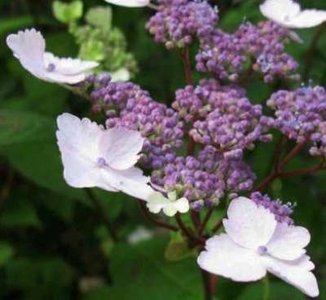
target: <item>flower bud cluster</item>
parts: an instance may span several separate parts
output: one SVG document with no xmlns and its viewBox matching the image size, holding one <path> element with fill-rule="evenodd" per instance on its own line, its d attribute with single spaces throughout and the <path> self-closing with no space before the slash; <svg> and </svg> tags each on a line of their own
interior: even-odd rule
<svg viewBox="0 0 326 300">
<path fill-rule="evenodd" d="M 297 79 L 298 75 L 295 72 L 298 66 L 295 60 L 289 55 L 284 52 L 284 42 L 290 34 L 289 30 L 278 25 L 270 21 L 260 22 L 257 26 L 247 22 L 243 23 L 235 33 L 231 34 L 218 29 L 205 39 L 201 40 L 201 46 L 196 58 L 197 66 L 197 71 L 213 73 L 217 78 L 234 82 L 241 81 L 243 76 L 248 76 L 253 70 L 262 74 L 265 82 L 271 82 L 275 77 Z"/>
<path fill-rule="evenodd" d="M 163 169 L 154 171 L 152 178 L 153 182 L 164 187 L 168 191 L 176 191 L 179 197 L 186 197 L 191 203 L 193 209 L 198 210 L 205 206 L 209 207 L 213 205 L 217 205 L 224 196 L 240 192 L 247 191 L 252 187 L 255 177 L 249 167 L 242 160 L 227 160 L 211 146 L 207 146 L 196 156 L 177 157 L 170 163 L 166 165 Z"/>
<path fill-rule="evenodd" d="M 290 216 L 293 212 L 293 209 L 294 205 L 290 203 L 283 204 L 280 200 L 273 200 L 269 197 L 266 195 L 264 195 L 259 192 L 253 192 L 250 197 L 256 204 L 264 207 L 268 209 L 274 214 L 277 221 L 281 223 L 285 222 L 286 223 L 292 226 L 293 222 L 293 221 Z"/>
<path fill-rule="evenodd" d="M 273 119 L 263 115 L 261 105 L 253 105 L 245 95 L 245 91 L 239 88 L 225 87 L 221 87 L 215 80 L 204 80 L 196 87 L 189 86 L 182 90 L 177 91 L 176 96 L 176 100 L 172 105 L 186 121 L 192 121 L 193 123 L 189 133 L 195 142 L 207 145 L 212 145 L 224 153 L 225 157 L 239 159 L 242 157 L 243 150 L 253 148 L 256 141 L 260 141 L 265 142 L 270 141 L 271 137 L 268 131 L 273 125 Z"/>
<path fill-rule="evenodd" d="M 158 12 L 152 17 L 147 24 L 147 28 L 154 37 L 155 41 L 159 43 L 164 43 L 167 48 L 183 47 L 191 43 L 194 38 L 203 39 L 210 35 L 218 20 L 217 12 L 205 1 L 172 0 L 161 0 Z"/>
<path fill-rule="evenodd" d="M 166 107 L 166 105 L 157 102 L 152 99 L 147 91 L 142 90 L 139 86 L 129 82 L 111 82 L 102 78 L 98 78 L 94 80 L 95 88 L 91 94 L 93 101 L 93 106 L 95 110 L 104 110 L 107 116 L 106 125 L 108 128 L 117 127 L 125 127 L 129 129 L 137 130 L 141 132 L 142 136 L 146 138 L 143 150 L 145 154 L 142 161 L 150 165 L 155 168 L 160 168 L 167 162 L 171 161 L 175 157 L 174 150 L 182 145 L 183 131 L 183 123 L 179 118 L 177 113 L 172 109 Z"/>
<path fill-rule="evenodd" d="M 274 126 L 290 139 L 296 140 L 296 142 L 301 143 L 309 140 L 312 144 L 309 152 L 313 155 L 317 155 L 326 156 L 326 93 L 325 88 L 318 86 L 314 87 L 302 87 L 293 91 L 282 90 L 273 94 L 267 102 L 267 105 L 275 111 L 275 119 Z"/>
</svg>

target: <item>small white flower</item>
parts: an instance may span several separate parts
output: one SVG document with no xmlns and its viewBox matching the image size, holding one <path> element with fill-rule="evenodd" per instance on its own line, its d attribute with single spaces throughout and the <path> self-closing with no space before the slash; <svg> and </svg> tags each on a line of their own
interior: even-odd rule
<svg viewBox="0 0 326 300">
<path fill-rule="evenodd" d="M 142 7 L 147 6 L 150 2 L 150 0 L 104 0 L 107 2 L 116 5 L 128 7 Z"/>
<path fill-rule="evenodd" d="M 224 219 L 223 223 L 225 228 L 226 234 L 220 234 L 209 239 L 206 243 L 206 251 L 201 252 L 198 258 L 198 263 L 201 268 L 209 272 L 229 278 L 235 281 L 240 281 L 245 282 L 258 280 L 264 277 L 267 271 L 282 279 L 300 290 L 311 297 L 317 297 L 319 293 L 317 282 L 315 277 L 311 271 L 314 269 L 314 265 L 306 254 L 305 248 L 308 244 L 310 240 L 310 235 L 307 229 L 297 226 L 288 225 L 285 223 L 278 223 L 272 213 L 264 207 L 258 206 L 251 200 L 243 197 L 232 200 L 228 210 L 228 219 Z"/>
<path fill-rule="evenodd" d="M 178 199 L 176 199 L 176 193 L 168 193 L 168 198 L 164 197 L 161 193 L 157 192 L 154 192 L 149 198 L 147 204 L 147 206 L 150 212 L 154 213 L 158 213 L 162 210 L 164 214 L 165 214 L 170 217 L 174 216 L 177 212 L 181 213 L 185 213 L 189 211 L 189 202 L 185 197 Z"/>
<path fill-rule="evenodd" d="M 59 58 L 50 53 L 45 51 L 45 41 L 41 33 L 33 28 L 34 29 L 27 29 L 24 31 L 20 31 L 16 34 L 11 34 L 7 37 L 6 42 L 8 46 L 13 52 L 14 56 L 19 60 L 23 67 L 36 77 L 42 80 L 59 83 L 74 84 L 78 83 L 84 80 L 88 71 L 98 66 L 98 63 L 93 61 L 83 61 L 79 59 L 65 58 Z"/>
<path fill-rule="evenodd" d="M 317 26 L 326 21 L 326 11 L 313 9 L 301 10 L 300 5 L 292 0 L 267 0 L 262 4 L 260 6 L 260 10 L 263 15 L 267 18 L 285 27 L 290 28 L 308 28 Z"/>
<path fill-rule="evenodd" d="M 138 160 L 144 141 L 139 132 L 122 128 L 104 129 L 102 127 L 86 118 L 81 120 L 77 117 L 67 113 L 64 113 L 57 118 L 58 130 L 56 134 L 64 168 L 64 177 L 66 181 L 70 186 L 78 188 L 91 187 L 98 187 L 108 191 L 116 192 L 120 191 L 143 200 L 147 200 L 154 191 L 148 184 L 149 177 L 144 176 L 142 170 L 134 166 Z"/>
<path fill-rule="evenodd" d="M 111 79 L 112 82 L 123 81 L 128 81 L 130 78 L 130 73 L 126 68 L 122 68 L 114 72 L 110 73 Z"/>
</svg>

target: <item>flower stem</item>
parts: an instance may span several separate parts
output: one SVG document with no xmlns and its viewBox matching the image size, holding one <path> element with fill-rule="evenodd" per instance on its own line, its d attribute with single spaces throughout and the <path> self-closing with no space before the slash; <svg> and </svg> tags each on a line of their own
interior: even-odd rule
<svg viewBox="0 0 326 300">
<path fill-rule="evenodd" d="M 193 85 L 193 80 L 191 64 L 189 54 L 189 47 L 186 47 L 182 50 L 181 55 L 182 61 L 183 63 L 184 71 L 186 82 L 189 85 Z"/>
<path fill-rule="evenodd" d="M 213 300 L 214 298 L 214 294 L 217 281 L 216 282 L 217 277 L 201 269 L 201 272 L 203 284 L 204 300 Z"/>
<path fill-rule="evenodd" d="M 270 288 L 268 275 L 266 275 L 263 280 L 264 287 L 263 290 L 263 300 L 269 300 L 270 298 Z"/>
<path fill-rule="evenodd" d="M 154 224 L 159 227 L 165 228 L 172 231 L 178 231 L 179 229 L 179 228 L 170 224 L 164 222 L 153 217 L 152 216 L 148 211 L 144 201 L 140 200 L 138 200 L 139 205 L 144 217 L 148 220 Z"/>
</svg>

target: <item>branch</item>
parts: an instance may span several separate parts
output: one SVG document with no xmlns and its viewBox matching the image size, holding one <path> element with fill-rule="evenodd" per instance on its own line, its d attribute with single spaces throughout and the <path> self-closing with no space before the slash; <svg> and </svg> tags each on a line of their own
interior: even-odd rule
<svg viewBox="0 0 326 300">
<path fill-rule="evenodd" d="M 179 229 L 179 228 L 170 224 L 164 222 L 153 217 L 149 212 L 146 206 L 144 201 L 140 200 L 138 200 L 139 205 L 144 217 L 149 221 L 159 227 L 165 228 L 172 231 L 178 231 Z"/>
<path fill-rule="evenodd" d="M 186 227 L 181 218 L 179 213 L 178 212 L 175 216 L 176 221 L 180 229 L 185 235 L 188 239 L 190 243 L 194 243 L 196 246 L 196 244 L 205 245 L 205 239 L 196 236 L 192 234 L 192 232 Z"/>
<path fill-rule="evenodd" d="M 191 64 L 189 54 L 189 47 L 184 47 L 186 48 L 182 49 L 181 56 L 183 64 L 185 77 L 186 79 L 186 83 L 189 85 L 193 85 L 193 81 Z"/>
</svg>

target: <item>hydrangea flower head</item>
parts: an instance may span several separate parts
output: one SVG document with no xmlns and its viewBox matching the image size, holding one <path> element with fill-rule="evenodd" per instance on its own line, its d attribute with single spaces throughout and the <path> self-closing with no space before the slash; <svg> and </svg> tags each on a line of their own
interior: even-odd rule
<svg viewBox="0 0 326 300">
<path fill-rule="evenodd" d="M 20 31 L 16 34 L 10 34 L 6 40 L 8 46 L 13 52 L 15 57 L 19 60 L 23 67 L 36 77 L 42 80 L 50 82 L 72 84 L 77 84 L 85 79 L 88 71 L 98 66 L 98 63 L 93 61 L 84 61 L 79 59 L 65 58 L 58 58 L 51 53 L 45 51 L 45 41 L 41 33 L 33 29 L 27 29 L 24 31 Z"/>
<path fill-rule="evenodd" d="M 289 225 L 284 222 L 277 222 L 273 213 L 264 207 L 256 205 L 251 199 L 242 197 L 232 200 L 227 213 L 228 218 L 223 221 L 226 233 L 215 236 L 207 240 L 206 245 L 206 250 L 201 253 L 198 258 L 198 263 L 201 268 L 209 272 L 229 278 L 233 280 L 242 282 L 255 281 L 261 279 L 269 272 L 289 283 L 311 297 L 317 297 L 319 293 L 317 282 L 315 277 L 311 271 L 314 269 L 314 265 L 306 254 L 305 248 L 308 244 L 310 240 L 310 235 L 307 229 L 299 226 Z"/>
<path fill-rule="evenodd" d="M 308 28 L 317 26 L 326 21 L 326 11 L 319 10 L 313 9 L 301 10 L 300 5 L 292 0 L 267 0 L 262 4 L 260 6 L 260 10 L 263 15 L 269 19 L 285 27 L 290 28 Z"/>
<path fill-rule="evenodd" d="M 67 113 L 58 116 L 57 122 L 58 126 L 57 139 L 64 167 L 64 177 L 66 181 L 70 186 L 79 188 L 90 187 L 98 187 L 108 191 L 116 192 L 120 191 L 140 199 L 146 200 L 155 191 L 148 185 L 149 177 L 144 176 L 142 171 L 138 168 L 134 166 L 139 158 L 139 153 L 142 149 L 144 140 L 141 136 L 139 132 L 121 128 L 105 129 L 86 118 L 81 120 L 77 117 Z"/>
</svg>

